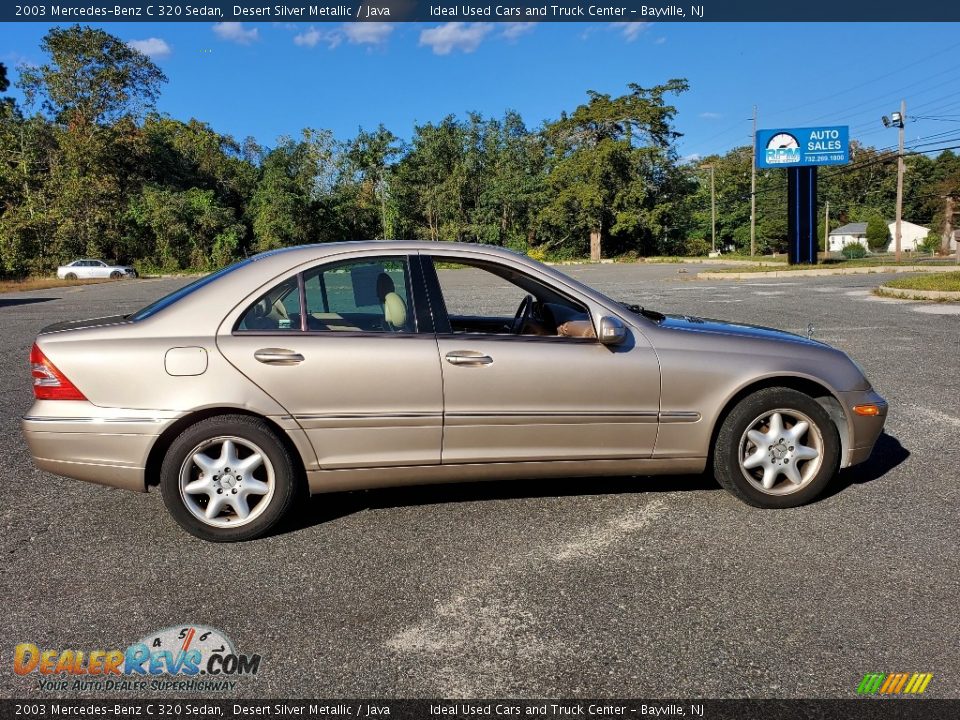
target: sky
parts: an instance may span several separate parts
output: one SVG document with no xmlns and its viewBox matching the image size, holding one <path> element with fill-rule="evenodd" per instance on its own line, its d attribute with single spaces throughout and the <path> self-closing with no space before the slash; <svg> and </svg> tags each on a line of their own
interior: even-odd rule
<svg viewBox="0 0 960 720">
<path fill-rule="evenodd" d="M 267 147 L 305 127 L 329 129 L 341 140 L 381 122 L 401 138 L 410 138 L 414 125 L 475 111 L 491 117 L 516 109 L 532 129 L 585 101 L 587 90 L 621 95 L 632 81 L 646 87 L 680 76 L 689 80 L 690 90 L 676 99 L 679 155 L 693 159 L 750 143 L 752 106 L 758 106 L 759 128 L 849 124 L 852 137 L 880 148 L 897 144 L 896 130 L 883 128 L 880 118 L 907 100 L 907 145 L 924 150 L 960 142 L 960 24 L 933 24 L 509 23 L 314 23 L 177 23 L 108 23 L 100 26 L 151 56 L 168 77 L 157 109 L 181 120 L 195 117 L 238 139 L 251 135 Z M 0 57 L 15 81 L 18 63 L 38 64 L 46 61 L 38 46 L 51 25 L 39 23 L 0 23 Z"/>
</svg>

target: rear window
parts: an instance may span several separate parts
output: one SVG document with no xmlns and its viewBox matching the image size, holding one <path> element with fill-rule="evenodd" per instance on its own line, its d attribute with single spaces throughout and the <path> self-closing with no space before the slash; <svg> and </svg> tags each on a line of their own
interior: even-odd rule
<svg viewBox="0 0 960 720">
<path fill-rule="evenodd" d="M 251 257 L 200 278 L 193 282 L 157 300 L 127 317 L 127 319 L 136 322 L 147 318 L 176 303 L 206 285 L 254 261 L 257 257 Z"/>
</svg>

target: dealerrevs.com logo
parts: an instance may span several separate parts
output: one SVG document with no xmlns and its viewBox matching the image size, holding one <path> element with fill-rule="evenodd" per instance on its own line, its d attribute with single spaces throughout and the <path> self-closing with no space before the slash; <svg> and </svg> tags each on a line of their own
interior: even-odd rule
<svg viewBox="0 0 960 720">
<path fill-rule="evenodd" d="M 14 650 L 14 672 L 21 676 L 36 676 L 41 691 L 191 691 L 206 692 L 235 690 L 238 677 L 256 675 L 260 669 L 261 655 L 238 653 L 230 640 L 219 630 L 199 625 L 185 625 L 170 627 L 148 635 L 124 648 L 103 649 L 43 648 L 28 642 L 18 644 Z"/>
</svg>

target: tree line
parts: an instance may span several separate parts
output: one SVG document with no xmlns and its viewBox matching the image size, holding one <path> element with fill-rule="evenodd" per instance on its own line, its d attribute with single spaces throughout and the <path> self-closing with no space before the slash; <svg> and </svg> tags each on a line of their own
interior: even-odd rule
<svg viewBox="0 0 960 720">
<path fill-rule="evenodd" d="M 496 244 L 543 258 L 577 258 L 602 249 L 603 256 L 706 253 L 711 233 L 710 188 L 704 165 L 715 168 L 718 244 L 741 251 L 749 249 L 751 148 L 747 147 L 693 161 L 678 158 L 675 97 L 688 89 L 685 79 L 672 79 L 650 88 L 631 83 L 620 96 L 589 91 L 583 104 L 533 129 L 513 110 L 493 119 L 472 112 L 416 126 L 405 141 L 381 124 L 344 140 L 323 129 L 305 128 L 297 137 L 282 137 L 271 147 L 221 134 L 201 120 L 180 121 L 156 112 L 155 105 L 167 77 L 149 58 L 103 30 L 79 26 L 50 29 L 40 46 L 48 61 L 38 66 L 20 66 L 17 84 L 24 102 L 0 95 L 0 275 L 46 274 L 61 263 L 86 255 L 139 264 L 143 270 L 210 270 L 252 253 L 288 245 L 355 239 L 404 238 Z M 854 165 L 821 174 L 821 191 L 835 208 L 834 223 L 892 216 L 896 185 L 887 153 L 854 143 Z M 909 156 L 904 218 L 932 226 L 942 222 L 943 194 L 960 190 L 960 158 L 948 151 L 936 157 Z M 783 251 L 786 237 L 786 180 L 780 171 L 758 171 L 757 251 Z M 9 90 L 6 69 L 0 64 L 0 94 Z"/>
</svg>

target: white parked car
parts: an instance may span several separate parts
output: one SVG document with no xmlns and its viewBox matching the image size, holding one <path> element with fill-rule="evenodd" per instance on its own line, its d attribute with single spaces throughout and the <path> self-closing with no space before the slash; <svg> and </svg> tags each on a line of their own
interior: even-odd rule
<svg viewBox="0 0 960 720">
<path fill-rule="evenodd" d="M 137 278 L 137 271 L 131 266 L 110 265 L 100 259 L 81 259 L 57 268 L 57 278 L 70 280 L 77 279 L 107 278 L 118 279 L 126 277 Z"/>
</svg>

